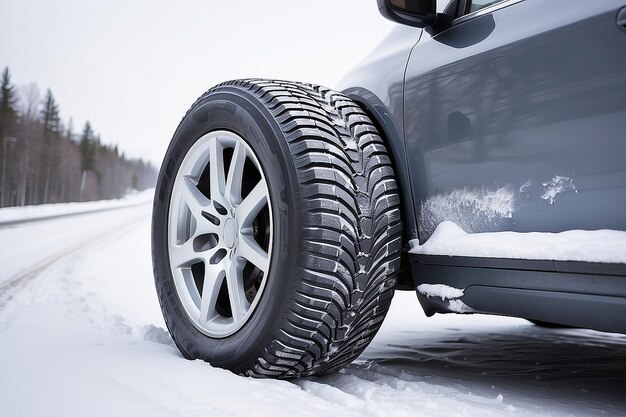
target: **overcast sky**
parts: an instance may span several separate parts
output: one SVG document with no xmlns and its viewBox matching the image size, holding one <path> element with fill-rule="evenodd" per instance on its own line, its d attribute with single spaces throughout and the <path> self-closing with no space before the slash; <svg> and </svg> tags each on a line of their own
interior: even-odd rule
<svg viewBox="0 0 626 417">
<path fill-rule="evenodd" d="M 175 128 L 188 107 L 210 86 L 225 80 L 244 77 L 272 77 L 320 83 L 331 87 L 390 31 L 394 24 L 378 15 L 375 0 L 223 0 L 171 1 L 149 0 L 0 0 L 0 68 L 8 65 L 18 86 L 36 81 L 43 93 L 49 87 L 59 102 L 63 121 L 72 116 L 75 130 L 79 132 L 87 118 L 105 143 L 116 143 L 131 156 L 142 156 L 159 164 Z"/>
</svg>

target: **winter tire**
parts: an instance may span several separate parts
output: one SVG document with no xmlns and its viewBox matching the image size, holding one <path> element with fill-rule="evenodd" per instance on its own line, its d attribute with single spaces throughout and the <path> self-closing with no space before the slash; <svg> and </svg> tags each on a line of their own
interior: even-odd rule
<svg viewBox="0 0 626 417">
<path fill-rule="evenodd" d="M 166 324 L 178 348 L 187 359 L 201 359 L 239 374 L 283 378 L 330 373 L 348 364 L 366 348 L 380 327 L 391 302 L 400 261 L 401 241 L 400 202 L 392 165 L 380 135 L 364 111 L 344 95 L 319 86 L 282 81 L 241 80 L 222 83 L 203 94 L 185 115 L 174 135 L 160 171 L 153 210 L 152 251 L 156 289 Z"/>
</svg>

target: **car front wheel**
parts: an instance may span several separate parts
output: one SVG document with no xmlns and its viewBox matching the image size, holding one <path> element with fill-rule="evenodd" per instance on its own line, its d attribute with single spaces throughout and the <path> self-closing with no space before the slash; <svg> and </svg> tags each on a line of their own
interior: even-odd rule
<svg viewBox="0 0 626 417">
<path fill-rule="evenodd" d="M 283 378 L 332 372 L 349 363 L 365 349 L 381 325 L 392 298 L 400 261 L 401 241 L 400 201 L 392 166 L 383 141 L 368 116 L 346 96 L 323 87 L 292 82 L 259 80 L 238 80 L 218 85 L 201 96 L 184 117 L 173 137 L 159 175 L 153 211 L 152 246 L 156 288 L 166 324 L 178 348 L 186 358 L 204 360 L 240 374 Z"/>
</svg>

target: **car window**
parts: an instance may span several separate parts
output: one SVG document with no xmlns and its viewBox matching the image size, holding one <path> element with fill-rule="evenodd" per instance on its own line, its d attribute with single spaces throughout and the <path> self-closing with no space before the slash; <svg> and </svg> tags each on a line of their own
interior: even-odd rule
<svg viewBox="0 0 626 417">
<path fill-rule="evenodd" d="M 442 13 L 451 1 L 452 0 L 437 0 L 437 6 L 436 10 L 438 13 Z"/>
<path fill-rule="evenodd" d="M 468 13 L 471 13 L 500 2 L 504 0 L 469 0 L 468 4 L 469 2 Z"/>
</svg>

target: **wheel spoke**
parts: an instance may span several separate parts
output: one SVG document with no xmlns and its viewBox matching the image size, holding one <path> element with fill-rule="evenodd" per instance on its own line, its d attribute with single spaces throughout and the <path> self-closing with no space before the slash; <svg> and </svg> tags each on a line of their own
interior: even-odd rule
<svg viewBox="0 0 626 417">
<path fill-rule="evenodd" d="M 267 203 L 267 198 L 268 190 L 265 181 L 261 180 L 246 197 L 236 209 L 236 216 L 239 222 L 240 228 L 247 228 L 251 226 L 253 220 Z"/>
<path fill-rule="evenodd" d="M 250 262 L 265 274 L 267 273 L 269 265 L 269 254 L 249 235 L 241 234 L 239 238 L 239 244 L 237 250 L 237 256 L 241 257 Z"/>
<path fill-rule="evenodd" d="M 223 148 L 217 139 L 212 140 L 210 146 L 210 155 L 209 168 L 211 200 L 216 201 L 224 206 L 224 191 L 225 187 L 224 172 L 224 167 Z"/>
<path fill-rule="evenodd" d="M 249 307 L 249 304 L 245 296 L 245 291 L 243 283 L 242 270 L 242 264 L 235 259 L 234 259 L 226 270 L 226 277 L 231 308 L 232 315 L 235 325 L 239 325 L 240 322 L 244 317 Z"/>
<path fill-rule="evenodd" d="M 172 247 L 170 251 L 170 261 L 173 267 L 177 268 L 190 266 L 194 261 L 198 261 L 202 259 L 202 254 L 194 251 L 193 244 L 193 238 L 191 238 L 184 243 L 180 245 Z"/>
<path fill-rule="evenodd" d="M 206 323 L 212 319 L 216 314 L 216 305 L 219 291 L 225 276 L 225 272 L 221 263 L 217 265 L 208 265 L 205 261 L 205 269 L 202 293 L 201 298 L 200 316 L 199 319 L 201 323 Z"/>
<path fill-rule="evenodd" d="M 211 233 L 219 233 L 220 229 L 221 219 L 221 215 L 215 208 L 212 203 L 202 209 L 202 211 L 205 215 L 201 214 L 199 219 L 196 219 L 196 235 Z M 208 216 L 210 217 L 215 220 L 209 220 Z"/>
<path fill-rule="evenodd" d="M 225 196 L 231 205 L 238 205 L 241 201 L 241 188 L 243 180 L 243 172 L 247 154 L 246 148 L 238 141 L 235 146 L 230 165 L 225 187 Z"/>
<path fill-rule="evenodd" d="M 199 190 L 193 180 L 189 177 L 181 177 L 179 190 L 180 189 L 183 199 L 189 208 L 196 221 L 198 222 L 202 221 L 202 212 L 204 208 L 208 206 L 210 202 Z"/>
<path fill-rule="evenodd" d="M 203 260 L 208 263 L 211 258 L 221 247 L 219 244 L 217 246 L 204 250 L 196 250 L 194 247 L 194 239 L 198 237 L 198 233 L 182 244 L 172 247 L 170 251 L 170 263 L 176 268 L 192 266 L 192 264 Z"/>
</svg>

